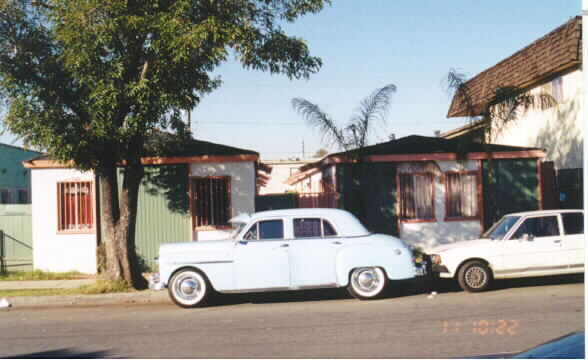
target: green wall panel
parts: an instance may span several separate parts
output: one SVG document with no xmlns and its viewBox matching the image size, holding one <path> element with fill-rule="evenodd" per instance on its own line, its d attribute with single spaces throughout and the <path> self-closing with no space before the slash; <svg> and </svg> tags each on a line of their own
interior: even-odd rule
<svg viewBox="0 0 588 360">
<path fill-rule="evenodd" d="M 145 266 L 147 271 L 154 270 L 154 258 L 159 256 L 159 244 L 174 242 L 184 242 L 191 241 L 192 236 L 190 231 L 191 219 L 189 215 L 188 182 L 188 164 L 175 165 L 153 166 L 145 168 L 146 174 L 139 191 L 137 221 L 135 239 L 136 250 L 140 260 Z M 119 187 L 122 183 L 122 172 L 119 171 Z"/>
<path fill-rule="evenodd" d="M 0 264 L 0 271 L 4 270 L 11 271 L 28 271 L 32 270 L 32 226 L 31 205 L 0 205 L 0 254 L 3 258 Z"/>
<path fill-rule="evenodd" d="M 508 160 L 498 160 L 484 161 L 483 167 L 484 189 L 484 227 L 486 229 L 507 213 L 536 210 L 539 208 L 539 193 L 538 184 L 537 159 L 510 159 Z"/>
<path fill-rule="evenodd" d="M 336 171 L 338 190 L 341 194 L 341 203 L 343 208 L 353 213 L 372 232 L 398 235 L 396 208 L 396 168 L 394 163 L 366 163 L 362 164 L 347 164 L 337 165 Z"/>
</svg>

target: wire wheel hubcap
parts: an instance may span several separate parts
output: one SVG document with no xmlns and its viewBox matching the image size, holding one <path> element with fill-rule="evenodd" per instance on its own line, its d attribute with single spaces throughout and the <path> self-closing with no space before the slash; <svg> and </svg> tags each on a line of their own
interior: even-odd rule
<svg viewBox="0 0 588 360">
<path fill-rule="evenodd" d="M 485 271 L 479 267 L 475 266 L 477 267 L 472 267 L 467 270 L 465 274 L 465 278 L 467 285 L 473 288 L 479 288 L 485 285 L 487 281 L 487 275 Z"/>
</svg>

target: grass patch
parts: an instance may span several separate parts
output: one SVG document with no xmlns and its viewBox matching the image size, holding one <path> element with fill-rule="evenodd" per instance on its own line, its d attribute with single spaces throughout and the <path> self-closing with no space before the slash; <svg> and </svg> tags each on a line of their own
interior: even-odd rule
<svg viewBox="0 0 588 360">
<path fill-rule="evenodd" d="M 124 282 L 119 281 L 97 280 L 96 284 L 88 285 L 84 285 L 78 288 L 70 289 L 29 289 L 7 290 L 0 290 L 0 297 L 31 296 L 47 296 L 70 295 L 83 295 L 128 292 L 134 292 L 135 290 Z"/>
<path fill-rule="evenodd" d="M 84 275 L 76 271 L 64 272 L 46 272 L 39 270 L 33 270 L 35 271 L 23 272 L 14 272 L 0 273 L 0 281 L 24 281 L 47 280 L 63 280 L 78 279 L 84 276 Z"/>
</svg>

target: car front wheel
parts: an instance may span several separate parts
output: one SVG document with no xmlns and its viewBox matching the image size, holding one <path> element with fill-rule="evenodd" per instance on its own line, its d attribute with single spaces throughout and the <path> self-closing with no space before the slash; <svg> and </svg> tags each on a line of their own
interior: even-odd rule
<svg viewBox="0 0 588 360">
<path fill-rule="evenodd" d="M 198 271 L 193 269 L 185 269 L 177 272 L 172 278 L 169 284 L 168 289 L 170 296 L 175 303 L 180 306 L 186 308 L 201 306 L 205 305 L 211 293 L 212 289 L 208 281 L 204 275 Z"/>
<path fill-rule="evenodd" d="M 388 280 L 385 273 L 381 268 L 375 267 L 364 267 L 355 269 L 351 272 L 349 284 L 347 289 L 350 294 L 355 297 L 362 300 L 373 299 L 381 297 L 384 293 L 387 286 Z"/>
<path fill-rule="evenodd" d="M 470 261 L 463 265 L 458 272 L 458 283 L 463 290 L 470 292 L 480 292 L 488 289 L 493 279 L 493 275 L 491 270 L 484 262 L 478 261 Z"/>
</svg>

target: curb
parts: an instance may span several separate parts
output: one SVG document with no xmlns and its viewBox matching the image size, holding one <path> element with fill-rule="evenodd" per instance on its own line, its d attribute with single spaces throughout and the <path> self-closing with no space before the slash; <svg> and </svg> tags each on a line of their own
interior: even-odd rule
<svg viewBox="0 0 588 360">
<path fill-rule="evenodd" d="M 25 296 L 7 297 L 6 299 L 12 308 L 56 307 L 77 306 L 107 305 L 136 304 L 171 303 L 167 291 L 144 290 L 131 293 L 116 293 L 89 295 L 65 295 L 43 296 Z"/>
</svg>

